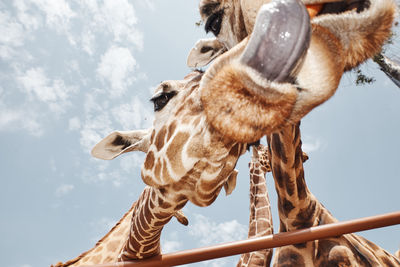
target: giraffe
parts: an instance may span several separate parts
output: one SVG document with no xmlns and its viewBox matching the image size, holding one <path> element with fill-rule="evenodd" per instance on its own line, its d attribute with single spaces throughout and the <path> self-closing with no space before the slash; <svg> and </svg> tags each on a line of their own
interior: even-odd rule
<svg viewBox="0 0 400 267">
<path fill-rule="evenodd" d="M 267 148 L 261 144 L 252 146 L 253 151 L 251 160 L 249 164 L 250 180 L 250 212 L 248 238 L 264 236 L 273 234 L 273 229 L 272 216 L 266 181 L 266 173 L 271 171 Z M 242 254 L 236 267 L 261 267 L 270 266 L 273 250 L 271 249 L 266 249 L 243 254 Z"/>
<path fill-rule="evenodd" d="M 234 169 L 238 158 L 246 151 L 246 142 L 238 142 L 222 134 L 209 121 L 206 114 L 204 100 L 201 96 L 210 84 L 210 74 L 205 80 L 202 73 L 196 71 L 186 76 L 183 81 L 170 81 L 164 82 L 158 87 L 152 100 L 154 104 L 155 118 L 152 129 L 126 132 L 114 132 L 101 141 L 92 151 L 93 156 L 105 159 L 111 159 L 124 153 L 137 150 L 145 152 L 146 158 L 141 170 L 142 179 L 148 185 L 134 207 L 129 234 L 118 260 L 135 260 L 154 256 L 160 254 L 160 237 L 163 226 L 189 201 L 200 206 L 208 206 L 215 200 L 223 186 L 231 188 L 234 183 L 237 174 Z M 296 54 L 293 64 L 288 71 L 293 73 L 303 59 L 304 50 L 308 47 L 307 33 L 305 34 Z M 249 51 L 241 59 L 253 61 L 255 55 Z M 249 81 L 247 88 L 257 90 L 261 87 Z M 233 74 L 241 76 L 240 70 L 233 68 Z M 249 42 L 250 48 L 255 42 Z M 226 86 L 232 86 L 228 80 Z M 254 60 L 259 60 L 256 55 Z M 304 15 L 299 18 L 304 19 Z"/>
<path fill-rule="evenodd" d="M 200 4 L 200 12 L 205 23 L 205 29 L 213 32 L 217 40 L 199 41 L 189 55 L 188 61 L 189 65 L 206 64 L 214 58 L 219 48 L 214 49 L 212 45 L 216 43 L 225 50 L 233 48 L 217 58 L 216 62 L 207 70 L 202 86 L 210 88 L 208 94 L 202 95 L 202 100 L 225 103 L 226 99 L 223 94 L 236 99 L 225 105 L 208 106 L 221 114 L 222 119 L 232 122 L 239 113 L 262 120 L 267 119 L 258 113 L 264 111 L 256 101 L 263 96 L 262 88 L 255 93 L 247 84 L 256 83 L 259 77 L 255 75 L 249 78 L 254 70 L 259 72 L 260 66 L 254 66 L 250 71 L 246 70 L 250 64 L 243 66 L 243 62 L 252 62 L 246 59 L 246 47 L 262 47 L 263 41 L 253 35 L 257 34 L 257 29 L 270 23 L 279 16 L 284 16 L 286 10 L 294 10 L 285 7 L 286 1 L 278 2 L 262 8 L 256 20 L 253 19 L 261 4 L 268 1 L 224 1 L 202 0 Z M 278 209 L 280 221 L 280 233 L 337 221 L 309 191 L 304 180 L 303 155 L 301 145 L 299 115 L 296 120 L 280 121 L 275 129 L 265 130 L 255 135 L 255 139 L 266 134 L 269 146 L 271 164 L 278 198 Z M 399 260 L 371 242 L 354 234 L 350 234 L 333 238 L 278 248 L 274 259 L 274 266 L 400 266 Z M 333 35 L 329 35 L 329 30 L 335 27 L 347 25 L 328 25 L 338 19 L 354 19 L 358 14 L 371 15 L 369 20 L 378 14 L 373 15 L 379 1 L 370 1 L 368 6 L 359 6 L 356 11 L 350 11 L 337 15 L 321 15 L 312 20 L 312 32 L 311 43 L 301 68 L 317 75 L 320 67 L 333 67 L 316 61 L 307 62 L 307 57 L 312 57 L 312 53 L 318 53 L 319 47 L 313 50 L 312 38 L 321 34 L 320 30 L 328 36 L 325 41 L 334 38 L 338 49 L 343 49 L 337 56 L 345 62 L 339 70 L 347 71 L 380 50 L 381 45 L 387 37 L 393 19 L 394 9 L 393 2 L 389 1 L 387 6 L 379 11 L 378 20 L 386 21 L 384 27 L 373 33 L 378 35 L 371 44 L 366 44 L 359 40 L 365 40 L 365 36 L 360 36 L 359 32 L 349 33 L 361 37 L 355 40 L 345 38 L 349 32 L 338 33 L 339 29 L 333 29 Z M 233 72 L 240 73 L 240 67 L 251 74 L 241 74 L 243 81 L 228 72 L 236 64 Z M 246 136 L 228 132 L 228 136 L 236 140 L 248 140 Z M 348 53 L 357 45 L 360 50 L 356 59 Z M 274 97 L 274 92 L 268 89 L 275 85 L 265 82 L 266 92 Z M 324 82 L 312 76 L 316 86 L 325 87 Z M 300 71 L 297 75 L 297 81 L 300 86 L 304 82 Z M 246 37 L 253 28 L 251 21 L 256 23 L 252 37 Z M 238 63 L 236 59 L 238 54 L 245 59 Z M 324 8 L 333 8 L 335 4 L 325 4 Z M 225 134 L 225 127 L 215 127 Z M 239 129 L 240 122 L 234 125 L 233 130 Z M 299 86 L 300 92 L 308 87 Z M 245 95 L 254 94 L 251 100 Z M 214 120 L 214 116 L 207 116 L 210 121 Z M 264 61 L 255 59 L 260 65 Z M 312 64 L 317 69 L 313 73 Z M 349 40 L 358 44 L 349 44 Z M 290 75 L 285 80 L 290 82 Z M 277 11 L 275 16 L 271 10 Z M 259 54 L 270 52 L 266 50 Z M 237 110 L 236 114 L 230 110 Z M 321 61 L 326 60 L 320 56 Z M 212 90 L 218 91 L 216 95 Z M 206 110 L 208 104 L 204 103 Z M 219 84 L 221 89 L 216 89 Z M 324 26 L 326 31 L 321 30 Z M 252 101 L 254 105 L 248 104 Z M 255 133 L 256 129 L 249 136 Z"/>
<path fill-rule="evenodd" d="M 261 144 L 252 146 L 253 152 L 251 160 L 249 164 L 250 178 L 250 216 L 249 223 L 248 238 L 263 236 L 273 234 L 273 229 L 272 216 L 266 181 L 266 173 L 272 171 L 271 164 L 270 164 L 268 147 Z M 256 251 L 244 254 L 243 253 L 236 267 L 262 267 L 269 266 L 272 258 L 273 249 L 267 249 L 260 251 Z M 308 159 L 308 155 L 303 152 L 302 155 L 302 161 L 304 162 Z"/>
<path fill-rule="evenodd" d="M 291 125 L 277 132 L 267 136 L 269 147 L 271 165 L 278 197 L 278 211 L 280 222 L 280 232 L 284 232 L 337 222 L 337 221 L 331 214 L 308 189 L 305 180 L 303 163 L 301 159 L 302 155 L 300 127 L 300 123 L 295 125 Z M 369 241 L 355 234 L 347 234 L 338 237 L 312 241 L 294 245 L 282 247 L 276 250 L 274 261 L 274 266 L 400 266 L 400 260 L 381 248 Z"/>
<path fill-rule="evenodd" d="M 64 263 L 60 262 L 50 266 L 53 267 L 68 267 L 109 263 L 117 262 L 119 256 L 123 249 L 125 241 L 129 234 L 133 211 L 136 205 L 136 201 L 131 207 L 108 233 L 96 243 L 94 247 L 87 251 L 81 254 L 77 257 Z M 174 215 L 179 222 L 184 225 L 188 225 L 188 221 L 181 211 L 177 211 Z"/>
<path fill-rule="evenodd" d="M 199 71 L 193 71 L 180 81 L 164 81 L 156 89 L 152 99 L 155 113 L 153 126 L 149 129 L 129 131 L 115 131 L 99 142 L 92 150 L 92 156 L 102 159 L 112 159 L 127 152 L 140 151 L 147 153 L 141 169 L 141 176 L 147 185 L 131 210 L 131 214 L 126 215 L 116 227 L 91 250 L 83 254 L 76 259 L 56 266 L 76 266 L 82 263 L 98 263 L 99 257 L 92 257 L 104 247 L 104 242 L 108 241 L 112 235 L 118 232 L 122 226 L 126 226 L 126 221 L 130 220 L 128 232 L 122 246 L 112 252 L 111 256 L 107 258 L 119 261 L 137 260 L 154 256 L 161 254 L 160 237 L 163 227 L 174 216 L 180 218 L 184 217 L 179 212 L 189 200 L 199 206 L 208 206 L 215 200 L 223 186 L 227 193 L 232 192 L 236 182 L 237 172 L 234 168 L 239 157 L 246 151 L 247 145 L 234 142 L 225 138 L 208 125 L 205 118 L 199 95 L 199 82 L 203 74 Z M 104 261 L 103 255 L 99 261 Z"/>
<path fill-rule="evenodd" d="M 327 3 L 323 0 L 303 0 L 310 10 L 317 3 L 321 11 L 310 20 L 307 10 L 299 0 L 278 0 L 274 1 L 262 0 L 201 0 L 199 10 L 205 25 L 205 30 L 214 33 L 217 39 L 200 40 L 188 55 L 188 65 L 192 67 L 200 67 L 216 58 L 212 65 L 208 68 L 202 81 L 202 99 L 209 124 L 234 141 L 251 143 L 287 124 L 294 124 L 314 108 L 327 100 L 335 93 L 344 72 L 352 69 L 378 53 L 390 34 L 396 10 L 396 6 L 393 0 L 367 0 Z M 229 50 L 220 56 L 221 50 Z M 250 117 L 246 114 L 258 114 Z"/>
<path fill-rule="evenodd" d="M 155 113 L 153 125 L 150 129 L 112 133 L 99 142 L 92 150 L 92 156 L 103 159 L 111 159 L 124 153 L 132 151 L 142 151 L 146 153 L 146 157 L 141 169 L 142 180 L 148 185 L 138 200 L 133 211 L 129 235 L 118 258 L 119 261 L 138 260 L 161 254 L 160 237 L 163 227 L 177 211 L 181 210 L 188 201 L 200 206 L 207 206 L 214 202 L 223 186 L 227 193 L 232 192 L 236 182 L 237 172 L 234 168 L 239 157 L 246 151 L 247 145 L 229 140 L 208 125 L 200 99 L 200 88 L 199 83 L 203 75 L 201 71 L 194 71 L 180 81 L 164 81 L 156 89 L 152 99 Z"/>
<path fill-rule="evenodd" d="M 249 164 L 250 176 L 250 202 L 251 206 L 250 210 L 249 237 L 254 237 L 272 234 L 272 219 L 268 194 L 265 182 L 265 174 L 271 170 L 266 147 L 260 145 L 253 148 L 253 157 Z M 93 248 L 83 253 L 77 257 L 64 263 L 58 262 L 50 267 L 71 267 L 75 266 L 99 264 L 117 262 L 123 250 L 126 238 L 129 236 L 131 222 L 137 202 L 135 202 L 130 209 L 108 233 L 100 240 L 96 244 Z M 267 250 L 259 251 L 243 254 L 237 266 L 249 266 L 256 267 L 255 262 L 263 263 L 258 266 L 268 266 L 272 256 L 272 250 L 268 249 Z M 188 225 L 188 221 L 181 211 L 177 211 L 174 215 L 179 222 L 184 225 Z"/>
</svg>

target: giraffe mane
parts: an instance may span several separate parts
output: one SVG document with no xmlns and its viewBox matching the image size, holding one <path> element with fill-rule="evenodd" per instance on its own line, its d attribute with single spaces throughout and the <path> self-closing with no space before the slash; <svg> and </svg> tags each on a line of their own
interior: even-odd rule
<svg viewBox="0 0 400 267">
<path fill-rule="evenodd" d="M 109 232 L 98 241 L 96 243 L 94 247 L 80 254 L 80 255 L 73 259 L 69 260 L 65 263 L 59 262 L 54 265 L 49 266 L 51 267 L 66 267 L 71 266 L 71 265 L 76 263 L 86 256 L 91 252 L 101 245 L 106 238 L 110 236 L 110 235 L 126 218 L 129 214 L 133 212 L 133 210 L 135 207 L 137 202 L 135 201 L 132 205 L 131 207 L 123 216 L 112 228 Z"/>
</svg>

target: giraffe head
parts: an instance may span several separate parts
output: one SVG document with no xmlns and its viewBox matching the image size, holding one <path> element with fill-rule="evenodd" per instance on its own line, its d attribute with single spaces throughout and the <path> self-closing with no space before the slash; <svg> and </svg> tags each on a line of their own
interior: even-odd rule
<svg viewBox="0 0 400 267">
<path fill-rule="evenodd" d="M 200 13 L 205 25 L 205 30 L 213 33 L 217 39 L 199 40 L 188 55 L 188 66 L 193 67 L 200 67 L 218 57 L 208 69 L 202 82 L 202 99 L 209 123 L 214 127 L 234 140 L 241 142 L 252 142 L 289 124 L 295 124 L 310 111 L 327 100 L 335 93 L 344 72 L 357 66 L 380 51 L 383 44 L 389 37 L 396 9 L 394 0 L 362 0 L 358 1 L 304 0 L 305 5 L 299 0 L 201 0 L 200 5 Z M 227 81 L 232 80 L 241 86 L 222 86 L 214 81 Z M 235 78 L 230 74 L 232 65 L 235 69 Z M 228 134 L 234 128 L 233 135 Z"/>
<path fill-rule="evenodd" d="M 336 34 L 340 40 L 348 45 L 356 40 L 349 39 L 349 27 L 354 31 L 366 30 L 359 27 L 367 21 L 372 21 L 385 24 L 376 35 L 371 34 L 373 30 L 367 30 L 371 39 L 365 40 L 351 48 L 351 52 L 356 54 L 353 59 L 348 62 L 348 68 L 352 68 L 379 52 L 382 40 L 385 40 L 393 18 L 393 14 L 396 7 L 393 1 L 381 0 L 361 0 L 357 1 L 347 0 L 301 0 L 307 8 L 313 23 L 321 25 Z M 195 67 L 202 67 L 204 63 L 204 59 L 210 57 L 210 51 L 214 51 L 211 56 L 214 58 L 220 53 L 230 49 L 252 33 L 258 12 L 263 5 L 268 3 L 273 4 L 279 1 L 274 0 L 201 0 L 199 6 L 200 15 L 205 25 L 205 31 L 213 33 L 216 39 L 207 39 L 199 40 L 192 51 L 188 59 L 188 65 Z M 369 52 L 364 56 L 359 54 L 363 52 Z M 368 48 L 366 43 L 370 43 Z M 219 44 L 214 41 L 218 40 Z M 365 51 L 369 49 L 373 51 Z"/>
<path fill-rule="evenodd" d="M 132 151 L 141 151 L 147 153 L 141 169 L 141 175 L 144 182 L 151 186 L 159 188 L 172 186 L 195 204 L 202 206 L 209 205 L 215 199 L 223 185 L 234 185 L 236 174 L 234 168 L 240 155 L 245 152 L 246 145 L 237 143 L 224 137 L 207 123 L 200 97 L 200 90 L 199 83 L 204 73 L 195 70 L 180 81 L 164 81 L 157 87 L 151 100 L 154 105 L 154 120 L 153 125 L 150 129 L 125 132 L 113 132 L 98 143 L 92 150 L 92 156 L 102 159 L 112 159 L 124 153 Z"/>
</svg>

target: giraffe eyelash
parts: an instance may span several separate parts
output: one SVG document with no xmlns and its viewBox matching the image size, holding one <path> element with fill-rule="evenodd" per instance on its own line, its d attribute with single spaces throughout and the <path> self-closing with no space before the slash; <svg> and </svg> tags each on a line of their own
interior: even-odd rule
<svg viewBox="0 0 400 267">
<path fill-rule="evenodd" d="M 153 102 L 154 107 L 154 111 L 156 112 L 161 110 L 166 106 L 170 99 L 172 99 L 177 93 L 176 91 L 173 91 L 169 92 L 162 92 L 151 98 L 150 101 Z"/>
<path fill-rule="evenodd" d="M 205 29 L 206 33 L 210 32 L 210 31 L 217 37 L 220 32 L 221 28 L 223 13 L 224 15 L 224 10 L 222 9 L 212 14 L 207 20 L 205 24 Z"/>
</svg>

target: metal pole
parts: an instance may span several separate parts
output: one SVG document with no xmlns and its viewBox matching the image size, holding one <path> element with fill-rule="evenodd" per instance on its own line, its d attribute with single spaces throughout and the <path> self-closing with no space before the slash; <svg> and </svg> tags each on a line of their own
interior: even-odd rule
<svg viewBox="0 0 400 267">
<path fill-rule="evenodd" d="M 186 264 L 235 255 L 263 249 L 301 243 L 319 239 L 334 237 L 345 234 L 400 224 L 400 211 L 391 213 L 341 222 L 323 225 L 295 231 L 280 233 L 273 235 L 233 242 L 200 248 L 187 250 L 156 256 L 152 258 L 133 262 L 124 262 L 95 265 L 90 266 L 92 267 L 144 267 L 167 266 L 173 266 Z"/>
</svg>

